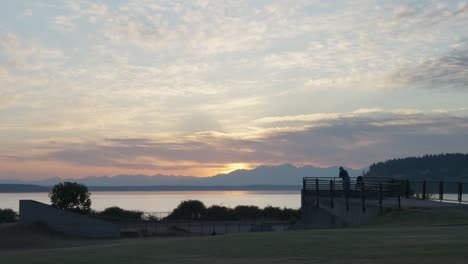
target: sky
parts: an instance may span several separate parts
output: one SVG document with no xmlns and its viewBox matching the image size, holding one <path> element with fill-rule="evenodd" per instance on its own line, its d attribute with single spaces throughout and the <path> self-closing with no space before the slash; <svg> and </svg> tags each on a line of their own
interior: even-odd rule
<svg viewBox="0 0 468 264">
<path fill-rule="evenodd" d="M 113 1 L 66 0 L 16 1 L 1 0 L 0 19 L 0 179 L 41 179 L 53 177 L 70 178 L 124 174 L 208 176 L 235 170 L 287 163 L 297 165 L 366 167 L 375 162 L 398 157 L 415 156 L 431 153 L 468 152 L 468 1 L 312 1 L 243 1 L 192 0 L 188 1 L 145 0 Z"/>
</svg>

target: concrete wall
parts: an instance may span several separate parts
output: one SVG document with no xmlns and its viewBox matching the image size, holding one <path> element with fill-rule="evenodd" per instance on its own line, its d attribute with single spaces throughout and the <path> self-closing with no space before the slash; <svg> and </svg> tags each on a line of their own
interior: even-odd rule
<svg viewBox="0 0 468 264">
<path fill-rule="evenodd" d="M 301 198 L 301 211 L 302 219 L 301 223 L 304 228 L 310 228 L 314 229 L 325 228 L 334 228 L 347 226 L 346 225 L 343 220 L 336 216 L 331 213 L 322 206 L 317 207 L 315 196 L 310 194 L 303 191 Z"/>
<path fill-rule="evenodd" d="M 119 226 L 106 221 L 83 215 L 58 209 L 43 203 L 31 200 L 20 200 L 20 224 L 31 224 L 39 222 L 43 223 L 53 230 L 67 235 L 85 237 L 101 238 L 106 237 L 120 237 L 120 231 Z"/>
<path fill-rule="evenodd" d="M 305 228 L 334 228 L 352 226 L 357 226 L 369 223 L 373 218 L 379 214 L 380 210 L 379 206 L 374 205 L 370 203 L 366 205 L 366 210 L 362 211 L 362 204 L 359 199 L 349 199 L 349 211 L 346 207 L 345 199 L 341 197 L 337 197 L 333 200 L 334 205 L 332 209 L 330 205 L 330 200 L 320 196 L 319 205 L 317 207 L 316 195 L 312 192 L 304 192 L 303 190 L 301 202 L 302 223 Z"/>
</svg>

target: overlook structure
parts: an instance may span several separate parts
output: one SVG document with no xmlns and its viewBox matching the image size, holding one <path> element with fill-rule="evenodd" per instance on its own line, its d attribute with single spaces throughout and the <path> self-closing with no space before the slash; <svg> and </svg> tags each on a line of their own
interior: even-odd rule
<svg viewBox="0 0 468 264">
<path fill-rule="evenodd" d="M 302 223 L 305 228 L 330 228 L 354 226 L 365 224 L 371 221 L 374 217 L 388 209 L 401 209 L 407 207 L 419 207 L 423 208 L 444 207 L 468 209 L 468 195 L 464 195 L 464 190 L 468 190 L 468 183 L 460 182 L 426 181 L 420 181 L 396 180 L 391 178 L 371 177 L 362 178 L 363 181 L 351 180 L 350 189 L 346 191 L 340 178 L 323 178 L 304 177 L 301 195 L 301 205 Z"/>
</svg>

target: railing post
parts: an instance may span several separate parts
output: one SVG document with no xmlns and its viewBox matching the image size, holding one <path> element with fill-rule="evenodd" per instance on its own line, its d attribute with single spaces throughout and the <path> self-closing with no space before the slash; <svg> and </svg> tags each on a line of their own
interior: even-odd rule
<svg viewBox="0 0 468 264">
<path fill-rule="evenodd" d="M 405 196 L 407 199 L 410 198 L 410 184 L 408 179 L 406 179 L 405 182 L 405 188 L 406 186 L 405 192 Z"/>
<path fill-rule="evenodd" d="M 460 181 L 458 184 L 458 201 L 461 205 L 462 199 L 463 189 L 463 185 Z"/>
<path fill-rule="evenodd" d="M 345 195 L 346 210 L 349 211 L 350 209 L 349 203 L 349 199 L 348 192 L 345 192 L 344 196 Z"/>
<path fill-rule="evenodd" d="M 397 186 L 397 190 L 398 204 L 398 209 L 401 209 L 401 181 Z"/>
<path fill-rule="evenodd" d="M 439 184 L 439 200 L 442 201 L 443 199 L 443 186 L 444 188 L 443 184 L 444 185 L 443 181 L 440 181 Z"/>
<path fill-rule="evenodd" d="M 319 201 L 319 180 L 317 177 L 315 181 L 316 185 L 315 183 L 316 187 L 315 185 L 316 189 L 315 187 L 316 191 L 316 206 L 318 207 L 320 206 Z"/>
<path fill-rule="evenodd" d="M 426 198 L 426 182 L 424 179 L 422 189 L 422 199 L 425 200 Z"/>
<path fill-rule="evenodd" d="M 365 187 L 364 182 L 363 180 L 361 187 L 362 185 L 361 192 L 361 197 L 362 207 L 362 211 L 364 212 L 366 211 L 365 202 Z"/>
<path fill-rule="evenodd" d="M 382 183 L 379 183 L 379 202 L 380 212 L 383 212 L 383 190 Z"/>
<path fill-rule="evenodd" d="M 330 206 L 333 210 L 334 206 L 334 191 L 333 180 L 330 180 Z"/>
</svg>

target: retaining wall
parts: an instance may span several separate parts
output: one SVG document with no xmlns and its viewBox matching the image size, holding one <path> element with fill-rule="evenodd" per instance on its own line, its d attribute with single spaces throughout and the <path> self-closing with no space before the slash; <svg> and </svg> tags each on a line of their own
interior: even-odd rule
<svg viewBox="0 0 468 264">
<path fill-rule="evenodd" d="M 20 200 L 20 224 L 31 224 L 39 222 L 43 223 L 53 230 L 67 235 L 84 237 L 101 238 L 105 238 L 120 237 L 120 229 L 118 225 L 99 219 L 55 208 L 46 204 L 31 200 Z"/>
</svg>

